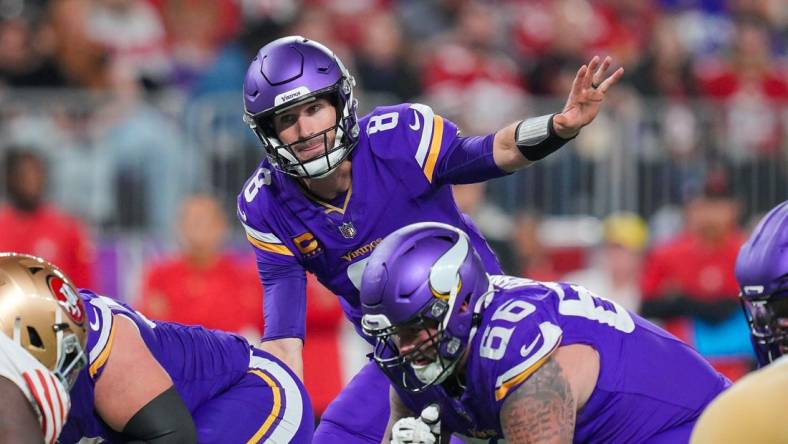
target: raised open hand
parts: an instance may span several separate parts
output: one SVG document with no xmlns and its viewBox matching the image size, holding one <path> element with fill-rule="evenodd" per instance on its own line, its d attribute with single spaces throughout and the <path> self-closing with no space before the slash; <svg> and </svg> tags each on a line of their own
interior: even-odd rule
<svg viewBox="0 0 788 444">
<path fill-rule="evenodd" d="M 553 117 L 554 129 L 559 136 L 567 139 L 576 136 L 580 129 L 591 122 L 598 113 L 607 91 L 614 84 L 623 76 L 624 71 L 621 67 L 605 78 L 606 73 L 612 60 L 609 56 L 600 62 L 599 56 L 594 56 L 588 64 L 580 67 L 574 80 L 565 106 L 561 113 L 557 114 Z"/>
</svg>

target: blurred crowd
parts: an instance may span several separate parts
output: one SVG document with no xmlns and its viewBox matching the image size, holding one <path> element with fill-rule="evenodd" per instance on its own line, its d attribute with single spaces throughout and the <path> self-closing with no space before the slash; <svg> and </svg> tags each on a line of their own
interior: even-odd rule
<svg viewBox="0 0 788 444">
<path fill-rule="evenodd" d="M 578 66 L 592 54 L 607 53 L 627 69 L 629 82 L 638 93 L 652 96 L 730 98 L 742 94 L 760 94 L 776 101 L 786 100 L 785 59 L 787 47 L 788 15 L 781 0 L 649 0 L 636 2 L 617 0 L 352 0 L 9 0 L 2 2 L 0 38 L 0 79 L 6 87 L 76 87 L 94 89 L 118 88 L 119 77 L 131 78 L 148 90 L 175 88 L 195 95 L 213 89 L 238 90 L 237 75 L 262 43 L 281 35 L 295 33 L 317 39 L 335 50 L 358 76 L 362 90 L 381 93 L 402 101 L 424 94 L 451 100 L 451 91 L 470 87 L 482 92 L 488 87 L 526 95 L 563 95 Z M 473 93 L 454 100 L 475 100 Z"/>
<path fill-rule="evenodd" d="M 610 99 L 612 107 L 557 156 L 503 181 L 454 188 L 458 204 L 489 238 L 507 272 L 544 280 L 570 280 L 656 321 L 690 343 L 734 379 L 751 368 L 746 322 L 739 311 L 732 265 L 750 221 L 788 196 L 788 11 L 783 0 L 161 0 L 3 0 L 0 4 L 0 121 L 4 204 L 0 210 L 0 249 L 36 254 L 55 262 L 80 285 L 131 300 L 148 316 L 232 330 L 253 338 L 262 332 L 261 290 L 251 251 L 241 243 L 234 217 L 234 194 L 263 153 L 242 123 L 240 90 L 247 65 L 261 45 L 281 35 L 298 34 L 321 41 L 338 53 L 358 81 L 361 109 L 405 101 L 426 102 L 470 134 L 486 133 L 511 120 L 558 110 L 578 67 L 593 55 L 611 55 L 627 74 Z M 342 357 L 347 348 L 360 347 L 345 330 L 337 300 L 310 277 L 306 379 L 319 412 L 357 367 Z M 144 234 L 131 239 L 112 234 Z"/>
</svg>

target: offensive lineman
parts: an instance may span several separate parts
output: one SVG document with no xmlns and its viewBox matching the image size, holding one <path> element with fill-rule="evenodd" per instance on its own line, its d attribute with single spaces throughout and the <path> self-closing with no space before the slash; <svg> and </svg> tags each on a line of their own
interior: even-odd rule
<svg viewBox="0 0 788 444">
<path fill-rule="evenodd" d="M 298 36 L 280 38 L 262 47 L 249 67 L 244 83 L 244 118 L 263 144 L 266 156 L 238 196 L 238 215 L 255 250 L 264 292 L 265 331 L 261 347 L 284 360 L 299 376 L 303 373 L 301 355 L 305 310 L 305 270 L 314 273 L 323 285 L 339 296 L 347 318 L 359 329 L 361 315 L 358 288 L 369 255 L 388 233 L 413 222 L 435 220 L 453 225 L 467 231 L 488 272 L 501 273 L 497 259 L 468 218 L 459 212 L 451 195 L 450 184 L 479 182 L 511 173 L 549 155 L 572 138 L 597 115 L 608 89 L 623 75 L 622 67 L 606 77 L 611 60 L 595 58 L 579 69 L 562 112 L 519 121 L 483 137 L 461 137 L 456 126 L 421 103 L 379 107 L 359 120 L 353 93 L 354 80 L 337 57 L 323 45 Z M 358 373 L 323 415 L 313 440 L 317 443 L 380 443 L 388 415 L 388 380 L 371 362 Z"/>
<path fill-rule="evenodd" d="M 314 418 L 309 398 L 298 378 L 276 358 L 251 346 L 240 336 L 219 331 L 167 322 L 150 321 L 126 305 L 86 290 L 77 290 L 68 278 L 46 262 L 28 255 L 8 254 L 0 256 L 0 296 L 3 310 L 22 300 L 31 308 L 15 317 L 1 318 L 4 332 L 23 338 L 22 343 L 43 362 L 47 362 L 69 390 L 68 394 L 30 384 L 30 391 L 43 417 L 41 421 L 49 443 L 54 441 L 60 426 L 59 443 L 77 443 L 83 438 L 99 438 L 113 442 L 146 442 L 151 444 L 253 442 L 304 444 L 311 442 Z M 41 384 L 48 384 L 47 374 L 38 374 Z M 48 307 L 56 312 L 31 315 Z M 65 313 L 59 315 L 53 294 Z M 70 394 L 71 408 L 65 421 Z"/>
<path fill-rule="evenodd" d="M 372 254 L 362 277 L 361 292 L 364 330 L 377 338 L 374 359 L 394 383 L 389 427 L 393 427 L 392 443 L 428 444 L 434 442 L 425 423 L 408 417 L 437 402 L 442 432 L 460 435 L 466 442 L 549 443 L 628 443 L 670 444 L 688 442 L 693 425 L 705 406 L 731 383 L 685 343 L 617 304 L 574 284 L 535 281 L 503 275 L 488 276 L 466 233 L 441 223 L 417 223 L 398 230 L 388 236 Z"/>
</svg>

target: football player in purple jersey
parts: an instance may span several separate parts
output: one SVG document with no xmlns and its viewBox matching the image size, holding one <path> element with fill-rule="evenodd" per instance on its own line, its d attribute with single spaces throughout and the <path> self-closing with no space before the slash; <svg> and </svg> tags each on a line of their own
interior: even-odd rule
<svg viewBox="0 0 788 444">
<path fill-rule="evenodd" d="M 707 444 L 725 442 L 755 442 L 765 444 L 788 442 L 788 422 L 784 419 L 788 404 L 788 307 L 788 201 L 784 201 L 764 216 L 740 250 L 735 267 L 736 278 L 741 288 L 742 305 L 750 326 L 751 338 L 759 364 L 763 368 L 744 377 L 709 406 L 698 421 L 692 437 L 692 444 Z"/>
<path fill-rule="evenodd" d="M 469 442 L 546 443 L 687 443 L 693 426 L 705 406 L 731 383 L 687 344 L 615 303 L 574 284 L 535 281 L 509 276 L 488 274 L 465 232 L 442 223 L 425 222 L 403 227 L 386 238 L 371 255 L 362 277 L 361 292 L 363 330 L 377 338 L 373 358 L 393 382 L 389 428 L 392 443 L 432 443 L 431 426 L 412 416 L 435 403 L 443 435 L 454 434 Z"/>
<path fill-rule="evenodd" d="M 48 263 L 29 255 L 0 255 L 0 287 L 4 288 L 3 301 L 8 309 L 27 303 L 27 320 L 12 334 L 41 359 L 58 362 L 55 371 L 69 390 L 68 397 L 47 389 L 45 373 L 34 387 L 36 400 L 44 396 L 50 411 L 41 412 L 42 425 L 49 442 L 77 443 L 83 438 L 99 438 L 111 442 L 158 443 L 217 443 L 260 442 L 305 444 L 311 442 L 314 419 L 309 397 L 299 379 L 275 357 L 253 347 L 243 338 L 231 333 L 168 322 L 150 321 L 127 305 L 83 289 L 78 291 L 67 277 Z M 69 319 L 43 309 L 55 295 Z M 37 306 L 41 312 L 38 324 L 29 319 Z M 62 338 L 68 339 L 71 347 L 63 352 Z M 14 328 L 0 320 L 0 327 Z"/>
<path fill-rule="evenodd" d="M 515 122 L 492 134 L 479 137 L 461 136 L 456 126 L 421 103 L 379 107 L 359 119 L 353 91 L 354 79 L 335 55 L 325 46 L 298 36 L 280 38 L 262 47 L 250 65 L 243 86 L 244 118 L 261 142 L 266 156 L 245 184 L 238 198 L 238 216 L 255 251 L 264 291 L 265 330 L 261 347 L 279 357 L 299 374 L 303 373 L 301 353 L 305 329 L 305 270 L 317 275 L 318 280 L 339 297 L 346 315 L 360 332 L 361 313 L 358 289 L 362 271 L 370 254 L 386 235 L 410 223 L 433 220 L 456 226 L 468 233 L 488 272 L 500 273 L 498 261 L 470 220 L 457 209 L 450 191 L 451 184 L 480 182 L 514 172 L 556 151 L 596 117 L 607 92 L 622 76 L 623 68 L 607 74 L 612 59 L 595 57 L 579 69 L 562 112 Z M 314 438 L 317 443 L 381 442 L 388 414 L 388 380 L 371 362 L 353 379 L 323 415 Z"/>
</svg>

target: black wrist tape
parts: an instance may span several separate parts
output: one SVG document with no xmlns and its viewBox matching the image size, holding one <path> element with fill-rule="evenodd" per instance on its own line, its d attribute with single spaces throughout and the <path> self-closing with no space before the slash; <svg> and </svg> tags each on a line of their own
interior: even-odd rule
<svg viewBox="0 0 788 444">
<path fill-rule="evenodd" d="M 520 122 L 516 128 L 515 133 L 515 142 L 517 147 L 526 159 L 530 161 L 537 161 L 556 151 L 573 138 L 567 139 L 562 138 L 556 134 L 553 128 L 553 114 L 527 119 Z"/>
</svg>

